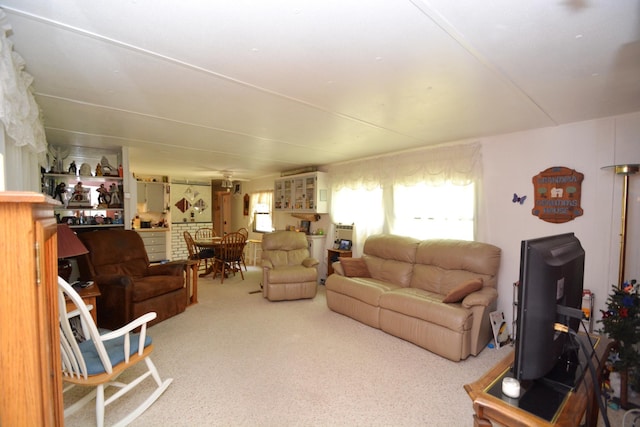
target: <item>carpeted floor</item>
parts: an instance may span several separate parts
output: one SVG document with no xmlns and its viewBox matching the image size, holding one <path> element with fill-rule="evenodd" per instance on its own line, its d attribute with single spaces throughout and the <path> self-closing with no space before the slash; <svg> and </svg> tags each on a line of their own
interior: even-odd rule
<svg viewBox="0 0 640 427">
<path fill-rule="evenodd" d="M 472 404 L 462 386 L 477 379 L 513 348 L 486 349 L 477 357 L 455 363 L 327 309 L 323 285 L 313 300 L 270 302 L 251 291 L 259 289 L 260 271 L 250 266 L 243 282 L 238 274 L 221 284 L 219 279 L 203 278 L 199 279 L 199 303 L 190 307 L 183 313 L 149 329 L 155 345 L 153 359 L 163 378 L 171 377 L 175 380 L 156 403 L 134 422 L 133 426 L 196 426 L 465 426 L 472 425 Z M 150 380 L 146 380 L 133 395 L 122 398 L 106 410 L 106 426 L 116 422 L 150 391 Z M 66 419 L 66 426 L 96 425 L 93 402 L 78 413 Z M 68 396 L 66 402 L 78 397 L 80 393 L 74 390 Z"/>
</svg>

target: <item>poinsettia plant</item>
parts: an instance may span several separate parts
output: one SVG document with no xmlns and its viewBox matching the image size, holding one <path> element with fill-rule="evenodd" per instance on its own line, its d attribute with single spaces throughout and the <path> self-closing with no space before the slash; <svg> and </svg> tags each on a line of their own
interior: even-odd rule
<svg viewBox="0 0 640 427">
<path fill-rule="evenodd" d="M 636 346 L 640 339 L 640 296 L 636 279 L 623 284 L 622 288 L 613 287 L 612 291 L 607 300 L 607 311 L 601 310 L 602 319 L 598 321 L 603 324 L 602 332 L 618 343 L 618 356 L 614 362 L 614 370 L 622 370 L 637 367 L 640 362 L 640 354 Z"/>
</svg>

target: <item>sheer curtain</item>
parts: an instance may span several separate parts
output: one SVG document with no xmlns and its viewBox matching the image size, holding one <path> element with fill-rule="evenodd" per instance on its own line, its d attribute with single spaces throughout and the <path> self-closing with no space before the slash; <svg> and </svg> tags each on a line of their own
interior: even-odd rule
<svg viewBox="0 0 640 427">
<path fill-rule="evenodd" d="M 482 174 L 481 149 L 480 143 L 463 144 L 421 149 L 331 166 L 328 170 L 331 177 L 332 202 L 331 207 L 331 220 L 335 223 L 354 223 L 354 256 L 360 256 L 366 235 L 390 231 L 395 221 L 393 188 L 397 185 L 410 186 L 422 183 L 432 186 L 438 186 L 448 183 L 456 185 L 468 185 L 474 183 L 480 190 Z"/>
<path fill-rule="evenodd" d="M 14 51 L 12 41 L 8 39 L 7 35 L 11 28 L 7 21 L 6 13 L 0 8 L 0 123 L 2 158 L 6 189 L 40 191 L 38 162 L 44 160 L 44 155 L 47 145 L 39 108 L 31 91 L 32 77 L 24 70 L 25 64 L 21 56 Z"/>
<path fill-rule="evenodd" d="M 265 207 L 268 209 L 268 213 L 272 216 L 273 204 L 273 190 L 263 190 L 256 192 L 252 193 L 250 197 L 250 203 L 249 210 L 250 214 L 249 223 L 249 229 L 252 230 L 255 219 L 255 214 L 257 211 L 258 207 Z"/>
</svg>

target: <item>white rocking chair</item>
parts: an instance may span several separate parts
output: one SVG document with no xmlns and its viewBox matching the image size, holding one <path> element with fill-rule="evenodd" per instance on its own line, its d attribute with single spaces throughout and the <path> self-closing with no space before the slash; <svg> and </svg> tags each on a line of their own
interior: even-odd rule
<svg viewBox="0 0 640 427">
<path fill-rule="evenodd" d="M 155 311 L 144 315 L 115 331 L 109 331 L 101 336 L 89 310 L 93 307 L 87 307 L 76 291 L 63 279 L 58 276 L 60 335 L 63 381 L 69 384 L 62 392 L 68 391 L 76 385 L 93 386 L 95 389 L 64 410 L 65 417 L 71 415 L 95 397 L 96 401 L 96 425 L 100 427 L 104 426 L 104 415 L 106 406 L 122 396 L 151 375 L 157 384 L 157 388 L 143 403 L 116 424 L 122 426 L 129 424 L 139 416 L 155 402 L 171 383 L 172 379 L 162 381 L 155 366 L 149 356 L 153 349 L 150 337 L 146 335 L 146 324 L 157 317 Z M 142 360 L 146 361 L 147 369 L 144 373 L 127 384 L 115 381 L 119 375 Z M 86 341 L 78 343 L 74 334 L 69 319 L 79 315 Z M 118 391 L 105 400 L 105 389 L 108 385 L 120 388 Z M 65 295 L 75 304 L 76 310 L 68 312 Z M 139 333 L 132 332 L 139 327 Z"/>
</svg>

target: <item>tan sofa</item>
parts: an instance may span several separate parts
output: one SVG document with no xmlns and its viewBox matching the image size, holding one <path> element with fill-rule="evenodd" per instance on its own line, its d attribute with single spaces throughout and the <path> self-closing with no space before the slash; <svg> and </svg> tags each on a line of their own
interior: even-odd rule
<svg viewBox="0 0 640 427">
<path fill-rule="evenodd" d="M 304 233 L 292 231 L 278 231 L 264 235 L 262 241 L 263 296 L 271 301 L 292 300 L 314 298 L 317 292 L 317 267 L 319 263 L 317 259 L 310 257 L 309 244 Z"/>
<path fill-rule="evenodd" d="M 326 279 L 326 296 L 328 307 L 332 310 L 406 340 L 453 361 L 458 361 L 479 353 L 493 337 L 488 314 L 496 308 L 497 296 L 497 274 L 499 269 L 501 250 L 493 245 L 477 242 L 453 240 L 419 240 L 408 237 L 389 235 L 375 235 L 368 238 L 365 243 L 362 258 L 342 259 L 333 264 L 334 273 Z"/>
</svg>

